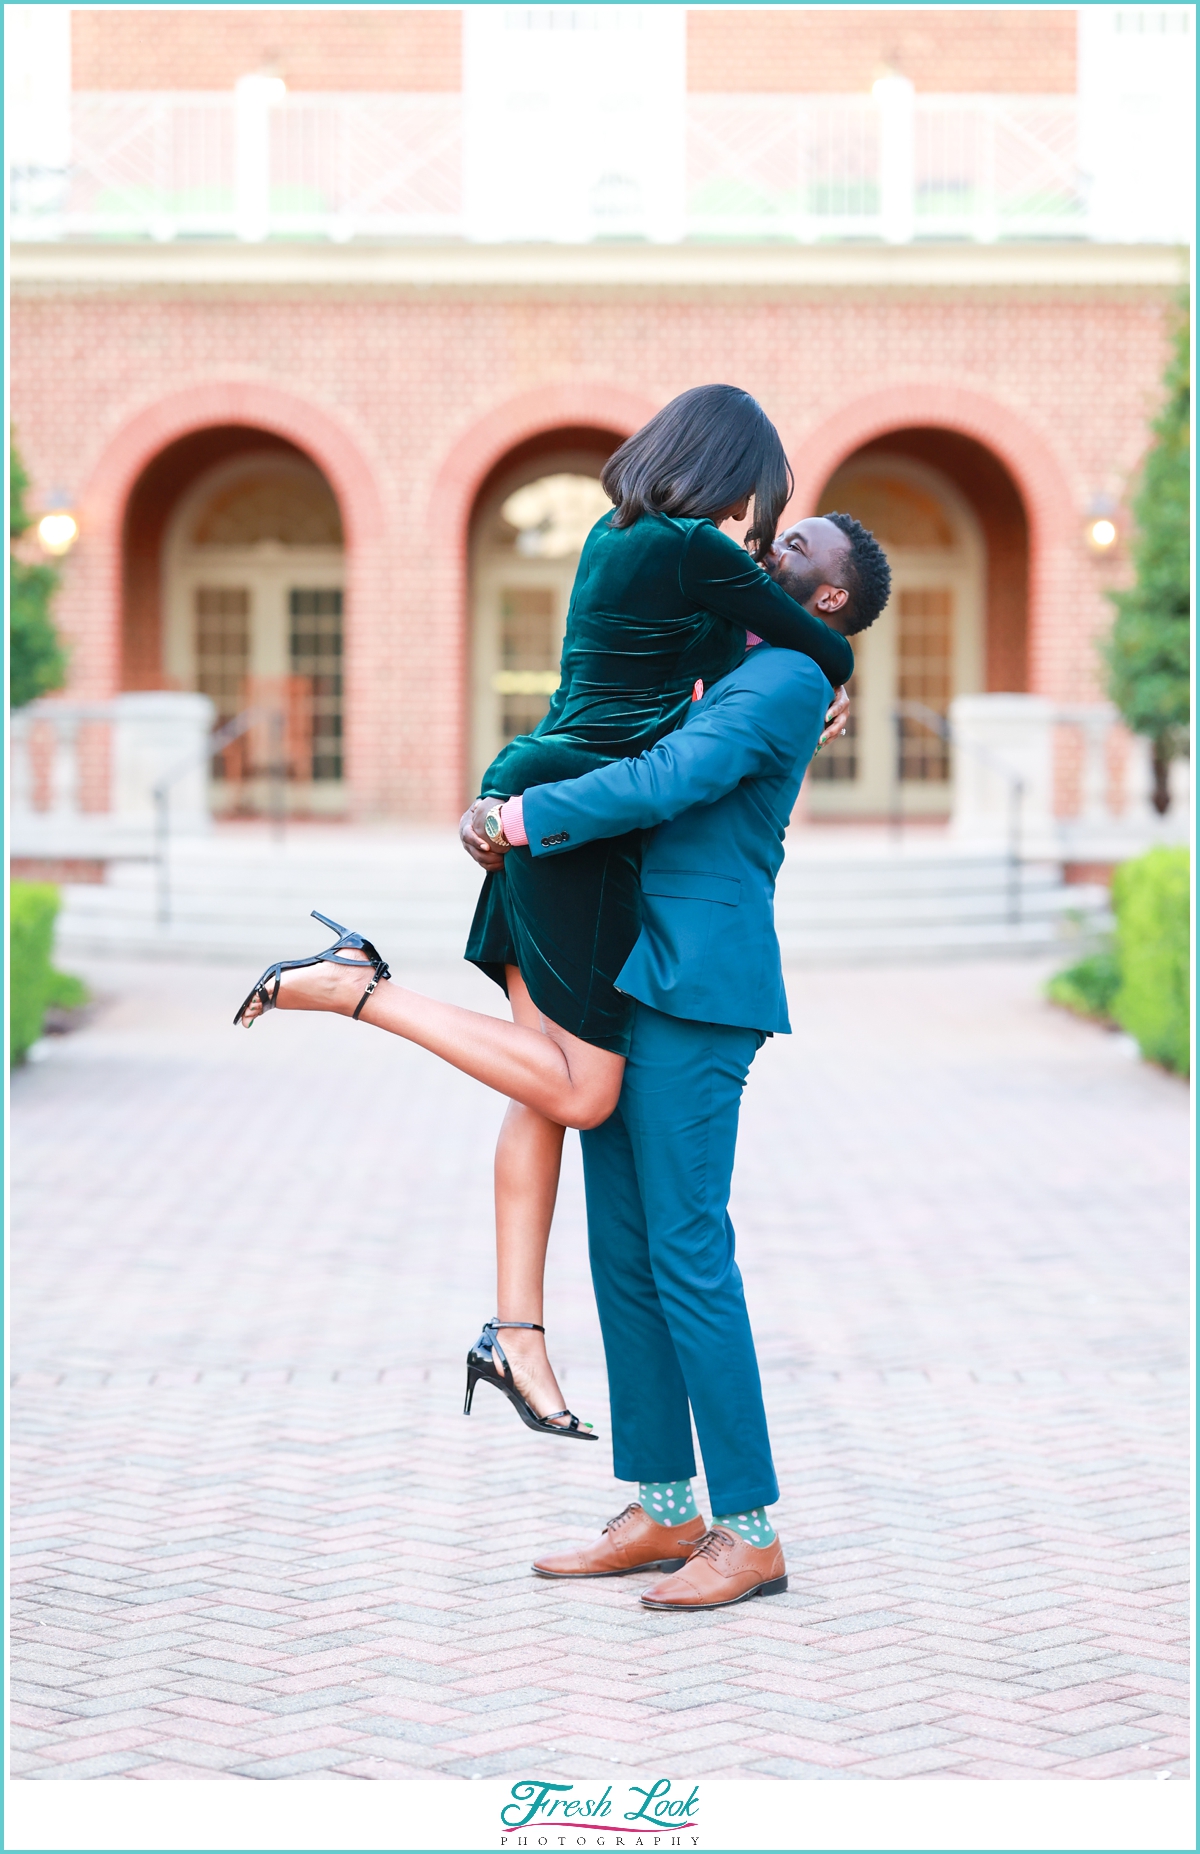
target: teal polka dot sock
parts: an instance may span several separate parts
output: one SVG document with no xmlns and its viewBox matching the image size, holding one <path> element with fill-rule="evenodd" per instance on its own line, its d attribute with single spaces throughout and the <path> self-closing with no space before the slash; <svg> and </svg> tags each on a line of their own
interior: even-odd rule
<svg viewBox="0 0 1200 1854">
<path fill-rule="evenodd" d="M 741 1513 L 714 1517 L 712 1525 L 727 1528 L 757 1546 L 766 1546 L 775 1540 L 776 1534 L 767 1517 L 764 1507 L 756 1507 Z"/>
<path fill-rule="evenodd" d="M 645 1511 L 660 1524 L 671 1526 L 682 1524 L 699 1517 L 693 1494 L 691 1479 L 668 1482 L 639 1482 L 639 1501 Z"/>
</svg>

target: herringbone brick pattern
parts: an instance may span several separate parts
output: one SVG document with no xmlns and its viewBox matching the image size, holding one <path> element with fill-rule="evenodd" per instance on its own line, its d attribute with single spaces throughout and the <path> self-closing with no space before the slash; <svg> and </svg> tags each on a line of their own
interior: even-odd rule
<svg viewBox="0 0 1200 1854">
<path fill-rule="evenodd" d="M 776 1512 L 793 1580 L 787 1596 L 690 1619 L 641 1611 L 641 1578 L 565 1587 L 528 1575 L 535 1550 L 590 1535 L 631 1493 L 611 1480 L 608 1452 L 530 1436 L 489 1392 L 463 1420 L 459 1358 L 490 1305 L 489 1150 L 499 1104 L 422 1053 L 338 1021 L 276 1018 L 247 1037 L 228 1028 L 246 974 L 208 969 L 98 967 L 93 980 L 114 998 L 91 1026 L 14 1080 L 14 1773 L 25 1777 L 368 1778 L 668 1770 L 679 1777 L 1135 1777 L 1187 1771 L 1187 1101 L 1181 1086 L 1129 1059 L 1118 1042 L 1041 1007 L 1029 966 L 797 973 L 790 988 L 798 1035 L 767 1045 L 750 1080 L 734 1208 L 785 1496 Z M 577 1149 L 571 1140 L 548 1302 L 553 1349 L 572 1405 L 604 1427 L 603 1363 L 586 1278 Z M 488 997 L 472 973 L 429 975 L 445 996 Z"/>
</svg>

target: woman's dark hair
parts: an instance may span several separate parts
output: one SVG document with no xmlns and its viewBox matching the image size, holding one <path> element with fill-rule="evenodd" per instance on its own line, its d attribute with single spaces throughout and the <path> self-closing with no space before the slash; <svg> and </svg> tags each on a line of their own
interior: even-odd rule
<svg viewBox="0 0 1200 1854">
<path fill-rule="evenodd" d="M 761 562 L 774 539 L 779 518 L 793 490 L 792 473 L 776 429 L 750 393 L 728 385 L 714 384 L 689 389 L 671 401 L 612 454 L 601 473 L 601 484 L 617 506 L 610 525 L 628 528 L 647 511 L 689 518 L 711 517 L 753 495 L 753 521 L 744 541 Z"/>
</svg>

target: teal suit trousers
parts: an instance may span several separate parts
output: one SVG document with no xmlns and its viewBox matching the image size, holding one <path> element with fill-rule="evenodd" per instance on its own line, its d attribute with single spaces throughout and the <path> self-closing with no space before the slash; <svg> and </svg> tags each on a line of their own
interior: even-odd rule
<svg viewBox="0 0 1200 1854">
<path fill-rule="evenodd" d="M 615 1474 L 621 1480 L 677 1480 L 695 1474 L 691 1419 L 694 1414 L 713 1513 L 728 1514 L 778 1500 L 757 1362 L 728 1211 L 741 1096 L 751 1061 L 765 1038 L 760 1031 L 675 1018 L 638 1003 L 619 1105 L 608 1121 L 581 1135 L 588 1213 L 590 1257 L 607 1361 Z"/>
</svg>

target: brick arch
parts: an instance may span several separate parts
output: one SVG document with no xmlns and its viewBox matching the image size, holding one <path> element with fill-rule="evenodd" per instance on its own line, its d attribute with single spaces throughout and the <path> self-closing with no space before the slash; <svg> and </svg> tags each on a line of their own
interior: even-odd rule
<svg viewBox="0 0 1200 1854">
<path fill-rule="evenodd" d="M 160 398 L 131 415 L 108 441 L 90 473 L 79 503 L 81 538 L 72 560 L 70 595 L 64 615 L 73 645 L 73 691 L 97 698 L 114 693 L 121 683 L 124 517 L 133 489 L 155 458 L 175 442 L 212 426 L 243 426 L 286 440 L 305 453 L 326 476 L 340 505 L 346 539 L 347 602 L 350 619 L 379 603 L 384 577 L 385 512 L 378 470 L 358 439 L 330 410 L 267 382 L 226 380 L 197 383 Z"/>
<path fill-rule="evenodd" d="M 442 546 L 431 556 L 430 609 L 441 617 L 441 635 L 449 640 L 458 688 L 462 691 L 455 751 L 461 785 L 465 794 L 470 679 L 469 544 L 471 518 L 481 491 L 509 455 L 557 431 L 576 433 L 588 429 L 630 435 L 660 409 L 654 400 L 606 382 L 571 381 L 534 388 L 504 401 L 462 431 L 437 469 L 424 514 L 425 533 L 440 536 Z"/>
<path fill-rule="evenodd" d="M 494 408 L 460 435 L 437 470 L 428 506 L 428 524 L 443 535 L 456 537 L 465 555 L 467 529 L 479 490 L 508 454 L 533 439 L 561 430 L 588 428 L 631 434 L 660 408 L 651 398 L 605 382 L 563 382 L 523 392 Z"/>
<path fill-rule="evenodd" d="M 1019 413 L 978 391 L 942 384 L 908 382 L 862 395 L 794 441 L 789 452 L 797 468 L 793 508 L 808 511 L 837 467 L 867 444 L 907 428 L 944 429 L 971 438 L 995 456 L 1010 477 L 1025 510 L 1029 536 L 1028 687 L 1036 693 L 1056 693 L 1061 666 L 1056 662 L 1055 643 L 1073 603 L 1083 592 L 1078 534 L 1079 511 L 1066 470 L 1045 435 Z"/>
</svg>

